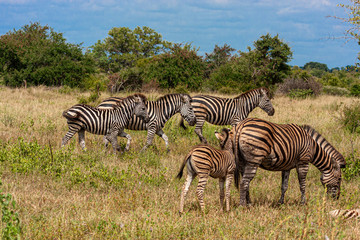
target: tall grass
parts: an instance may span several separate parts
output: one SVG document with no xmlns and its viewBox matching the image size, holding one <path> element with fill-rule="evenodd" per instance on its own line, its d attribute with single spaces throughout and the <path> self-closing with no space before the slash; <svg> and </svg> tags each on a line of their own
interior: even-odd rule
<svg viewBox="0 0 360 240">
<path fill-rule="evenodd" d="M 62 111 L 77 103 L 81 96 L 88 96 L 88 93 L 62 91 L 38 87 L 40 88 L 16 89 L 0 88 L 0 171 L 2 184 L 2 192 L 11 194 L 15 202 L 22 229 L 22 238 L 27 239 L 289 239 L 322 239 L 326 236 L 330 239 L 357 239 L 360 234 L 360 223 L 355 221 L 343 221 L 329 217 L 328 212 L 334 209 L 359 207 L 360 203 L 359 189 L 360 177 L 355 177 L 348 181 L 343 181 L 341 197 L 338 201 L 328 199 L 319 180 L 320 174 L 316 168 L 311 167 L 307 177 L 307 205 L 300 205 L 300 192 L 295 170 L 291 175 L 284 205 L 278 206 L 277 201 L 280 196 L 281 173 L 277 172 L 269 172 L 260 169 L 251 184 L 250 189 L 253 205 L 247 208 L 238 207 L 239 193 L 234 186 L 231 191 L 231 209 L 229 213 L 221 213 L 218 203 L 218 182 L 210 179 L 206 189 L 205 200 L 207 208 L 205 214 L 201 213 L 195 194 L 196 181 L 191 185 L 185 205 L 185 213 L 180 217 L 178 213 L 180 193 L 183 181 L 175 179 L 176 175 L 184 156 L 192 146 L 199 143 L 193 127 L 183 130 L 178 125 L 180 116 L 174 116 L 166 125 L 164 129 L 169 138 L 171 152 L 167 153 L 163 139 L 156 137 L 153 146 L 145 152 L 139 152 L 146 140 L 146 131 L 126 131 L 131 134 L 133 141 L 129 152 L 123 154 L 115 155 L 103 146 L 102 137 L 86 133 L 87 152 L 82 152 L 75 137 L 64 149 L 60 149 L 61 139 L 67 131 L 66 120 L 60 116 Z M 338 118 L 343 108 L 358 99 L 335 96 L 324 96 L 308 99 L 291 99 L 287 97 L 276 96 L 273 100 L 275 115 L 271 118 L 258 108 L 249 115 L 262 118 L 278 123 L 288 123 L 309 124 L 317 130 L 345 156 L 349 157 L 360 145 L 358 135 L 352 135 L 340 126 Z M 213 132 L 223 127 L 204 124 L 204 135 L 212 145 L 218 144 Z M 148 98 L 153 100 L 162 94 L 153 92 Z M 124 148 L 126 140 L 120 138 L 119 141 Z M 108 96 L 104 93 L 100 99 Z"/>
</svg>

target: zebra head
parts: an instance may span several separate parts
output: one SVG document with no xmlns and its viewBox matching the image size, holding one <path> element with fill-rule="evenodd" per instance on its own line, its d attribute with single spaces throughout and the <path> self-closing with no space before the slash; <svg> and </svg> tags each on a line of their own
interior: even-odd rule
<svg viewBox="0 0 360 240">
<path fill-rule="evenodd" d="M 327 194 L 331 196 L 331 197 L 335 199 L 339 199 L 340 194 L 341 178 L 341 170 L 339 164 L 335 158 L 331 157 L 331 163 L 333 167 L 333 174 L 327 174 L 323 173 L 320 178 L 321 181 L 324 187 L 325 185 L 327 189 Z"/>
<path fill-rule="evenodd" d="M 140 94 L 136 94 L 138 95 L 134 95 L 135 102 L 134 113 L 137 117 L 141 118 L 145 123 L 149 122 L 150 119 L 148 113 L 146 103 L 146 97 Z"/>
<path fill-rule="evenodd" d="M 196 123 L 196 117 L 191 104 L 192 100 L 190 96 L 186 94 L 180 94 L 181 98 L 180 115 L 181 113 L 182 118 L 183 118 L 188 122 L 190 126 L 194 126 Z"/>
<path fill-rule="evenodd" d="M 223 128 L 221 132 L 222 133 L 215 131 L 215 135 L 218 140 L 219 140 L 221 149 L 224 150 L 232 150 L 233 148 L 232 140 L 233 136 L 233 132 L 226 128 Z"/>
<path fill-rule="evenodd" d="M 258 106 L 263 110 L 270 116 L 273 116 L 275 111 L 271 102 L 269 98 L 269 93 L 268 89 L 264 88 L 260 88 L 260 99 L 259 104 Z"/>
</svg>

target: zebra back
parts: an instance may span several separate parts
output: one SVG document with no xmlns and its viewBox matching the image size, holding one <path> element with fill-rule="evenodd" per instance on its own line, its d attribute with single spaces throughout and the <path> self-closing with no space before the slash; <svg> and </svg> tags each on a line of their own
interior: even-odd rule
<svg viewBox="0 0 360 240">
<path fill-rule="evenodd" d="M 328 154 L 336 159 L 340 166 L 340 168 L 344 168 L 346 165 L 346 161 L 342 154 L 335 149 L 324 137 L 313 128 L 311 126 L 307 125 L 303 125 L 302 128 L 319 144 Z"/>
</svg>

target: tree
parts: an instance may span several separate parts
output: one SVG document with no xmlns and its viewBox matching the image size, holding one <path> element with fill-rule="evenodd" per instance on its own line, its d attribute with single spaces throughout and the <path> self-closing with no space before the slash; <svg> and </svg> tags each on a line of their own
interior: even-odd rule
<svg viewBox="0 0 360 240">
<path fill-rule="evenodd" d="M 193 48 L 190 44 L 181 45 L 183 44 L 175 44 L 170 48 L 170 52 L 164 53 L 160 55 L 153 57 L 151 61 L 147 65 L 146 71 L 144 72 L 144 76 L 146 83 L 154 80 L 158 83 L 161 88 L 174 88 L 180 86 L 186 87 L 191 90 L 198 90 L 201 85 L 204 76 L 205 64 L 201 56 L 197 56 L 197 49 Z"/>
<path fill-rule="evenodd" d="M 24 26 L 19 30 L 11 31 L 4 35 L 0 36 L 0 68 L 3 75 L 5 84 L 11 86 L 21 86 L 23 83 L 31 85 L 41 85 L 56 86 L 67 85 L 72 87 L 81 85 L 84 79 L 95 71 L 94 64 L 92 59 L 83 55 L 81 45 L 67 43 L 62 34 L 56 32 L 48 26 L 41 26 L 40 23 L 33 23 Z"/>
<path fill-rule="evenodd" d="M 277 34 L 274 38 L 269 33 L 260 37 L 260 39 L 254 42 L 254 50 L 248 47 L 249 52 L 247 53 L 240 52 L 241 56 L 249 59 L 249 67 L 252 71 L 252 76 L 253 80 L 256 84 L 260 86 L 273 85 L 277 83 L 281 83 L 286 76 L 290 73 L 291 67 L 287 63 L 291 60 L 292 56 L 292 52 L 289 46 L 281 40 L 279 38 Z"/>
<path fill-rule="evenodd" d="M 317 62 L 310 62 L 306 63 L 303 67 L 303 69 L 308 70 L 316 69 L 321 70 L 327 72 L 329 71 L 329 69 L 326 64 L 321 63 Z"/>
<path fill-rule="evenodd" d="M 224 46 L 220 47 L 217 45 L 215 45 L 213 52 L 209 54 L 205 52 L 205 61 L 207 64 L 207 73 L 206 75 L 208 76 L 216 69 L 230 61 L 232 55 L 231 53 L 236 50 L 225 43 Z"/>
<path fill-rule="evenodd" d="M 121 69 L 134 67 L 138 60 L 151 57 L 167 51 L 170 44 L 169 42 L 162 40 L 162 36 L 149 27 L 144 26 L 141 28 L 137 27 L 133 30 L 126 27 L 115 27 L 110 30 L 108 34 L 109 35 L 103 42 L 99 41 L 88 49 L 88 54 L 92 55 L 100 68 L 105 72 L 114 73 L 119 72 Z"/>
</svg>

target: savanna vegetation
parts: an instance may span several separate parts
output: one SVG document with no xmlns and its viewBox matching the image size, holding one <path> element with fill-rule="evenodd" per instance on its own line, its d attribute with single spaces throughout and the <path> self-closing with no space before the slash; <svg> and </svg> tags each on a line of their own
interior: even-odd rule
<svg viewBox="0 0 360 240">
<path fill-rule="evenodd" d="M 68 43 L 61 33 L 39 23 L 31 23 L 18 30 L 13 30 L 0 37 L 0 197 L 1 219 L 0 235 L 5 239 L 215 239 L 357 239 L 360 235 L 360 222 L 331 218 L 327 212 L 336 209 L 359 208 L 360 158 L 358 150 L 360 146 L 360 83 L 358 69 L 354 66 L 330 68 L 324 63 L 310 62 L 302 66 L 289 66 L 293 51 L 280 36 L 263 35 L 245 50 L 237 50 L 226 44 L 222 46 L 215 45 L 213 52 L 200 56 L 197 47 L 187 43 L 172 43 L 163 39 L 162 35 L 148 27 L 115 27 L 109 30 L 108 36 L 86 49 L 80 44 Z M 126 96 L 136 91 L 144 92 L 151 101 L 169 92 L 205 93 L 226 97 L 234 97 L 247 90 L 265 85 L 272 90 L 275 115 L 270 117 L 258 108 L 249 115 L 278 123 L 310 124 L 346 157 L 348 164 L 343 171 L 343 180 L 340 200 L 336 201 L 328 198 L 321 184 L 319 171 L 312 166 L 307 177 L 307 205 L 300 205 L 300 194 L 295 170 L 291 175 L 284 205 L 276 205 L 280 194 L 281 173 L 259 170 L 251 184 L 252 206 L 246 208 L 238 207 L 239 193 L 234 186 L 231 191 L 231 210 L 227 213 L 220 212 L 218 201 L 218 183 L 214 180 L 208 183 L 205 194 L 206 212 L 201 212 L 195 194 L 196 180 L 191 186 L 182 217 L 178 215 L 180 194 L 183 181 L 175 178 L 185 155 L 199 141 L 191 126 L 186 131 L 180 128 L 178 115 L 169 120 L 164 129 L 169 139 L 171 152 L 167 153 L 163 140 L 156 136 L 153 146 L 143 153 L 139 151 L 145 145 L 146 132 L 128 131 L 133 139 L 130 152 L 115 155 L 103 146 L 102 136 L 86 134 L 87 152 L 81 151 L 75 137 L 65 148 L 60 148 L 61 139 L 67 131 L 66 120 L 60 116 L 62 111 L 77 103 L 97 104 L 110 95 Z M 351 11 L 348 19 L 341 19 L 354 25 L 348 31 L 349 36 L 358 41 L 358 1 L 350 1 L 355 5 L 339 5 Z M 223 127 L 205 124 L 203 131 L 210 144 L 218 145 L 213 132 Z M 125 140 L 121 138 L 120 143 L 125 147 Z"/>
<path fill-rule="evenodd" d="M 184 179 L 180 180 L 175 179 L 184 156 L 191 147 L 199 143 L 193 127 L 184 130 L 180 128 L 178 115 L 169 120 L 164 129 L 169 138 L 171 152 L 167 153 L 162 139 L 156 136 L 153 147 L 144 152 L 139 152 L 145 143 L 146 131 L 128 131 L 134 139 L 129 152 L 115 156 L 110 149 L 105 149 L 101 136 L 86 134 L 87 152 L 82 152 L 75 137 L 65 148 L 60 149 L 61 139 L 67 130 L 66 120 L 60 116 L 63 110 L 76 103 L 82 98 L 88 98 L 91 93 L 76 91 L 67 92 L 67 88 L 32 87 L 25 89 L 1 87 L 0 91 L 2 98 L 0 102 L 0 166 L 2 197 L 8 197 L 8 205 L 2 202 L 1 206 L 10 217 L 2 220 L 2 234 L 19 233 L 25 239 L 169 239 L 262 239 L 266 238 L 287 239 L 308 239 L 328 237 L 332 239 L 355 239 L 360 233 L 359 221 L 331 218 L 328 214 L 329 210 L 355 208 L 359 206 L 360 198 L 358 191 L 360 180 L 359 172 L 360 168 L 358 151 L 360 144 L 356 130 L 358 126 L 346 127 L 344 123 L 353 117 L 346 110 L 359 103 L 358 98 L 350 97 L 322 95 L 316 98 L 293 99 L 283 95 L 275 95 L 272 101 L 276 110 L 275 116 L 270 117 L 258 108 L 249 117 L 258 117 L 279 123 L 309 124 L 315 128 L 345 156 L 349 166 L 344 170 L 341 196 L 338 202 L 327 197 L 319 179 L 321 173 L 312 165 L 307 178 L 307 205 L 300 205 L 300 194 L 295 171 L 291 173 L 289 186 L 284 205 L 278 206 L 277 201 L 280 196 L 281 173 L 259 170 L 251 185 L 253 204 L 250 208 L 238 208 L 239 193 L 233 185 L 231 189 L 231 210 L 227 213 L 220 212 L 218 201 L 218 181 L 210 179 L 205 192 L 206 213 L 202 214 L 195 195 L 196 179 L 190 188 L 183 215 L 178 215 L 180 194 Z M 204 133 L 211 145 L 218 146 L 213 132 L 223 127 L 205 124 Z M 150 99 L 155 99 L 164 93 L 153 92 L 147 94 Z M 120 143 L 125 147 L 126 139 L 120 139 Z M 107 97 L 109 93 L 103 93 L 101 99 Z M 121 93 L 122 97 L 132 93 Z M 7 223 L 10 228 L 4 228 Z"/>
</svg>

